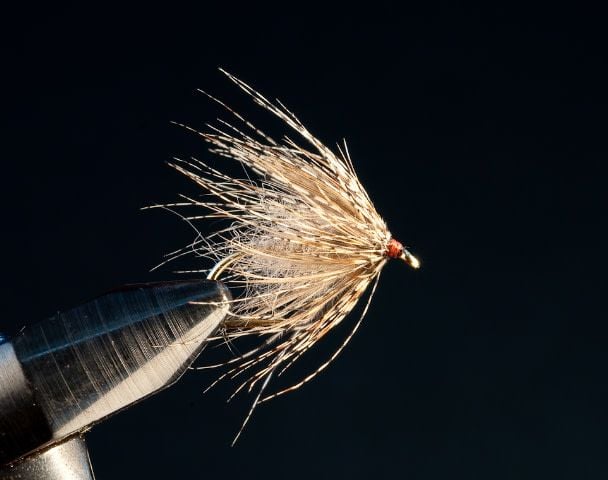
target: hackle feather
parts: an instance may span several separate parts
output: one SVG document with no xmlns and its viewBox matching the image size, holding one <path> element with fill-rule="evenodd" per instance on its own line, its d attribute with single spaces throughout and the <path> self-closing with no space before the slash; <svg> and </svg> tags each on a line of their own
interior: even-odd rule
<svg viewBox="0 0 608 480">
<path fill-rule="evenodd" d="M 234 178 L 198 160 L 177 160 L 172 166 L 198 184 L 206 194 L 199 199 L 189 198 L 179 204 L 205 208 L 208 214 L 185 218 L 190 222 L 204 218 L 219 218 L 229 221 L 226 227 L 206 238 L 199 235 L 188 249 L 213 260 L 215 265 L 208 273 L 208 278 L 221 280 L 236 292 L 229 317 L 223 322 L 222 335 L 229 340 L 244 336 L 257 335 L 262 339 L 260 346 L 228 362 L 231 367 L 219 378 L 234 377 L 247 373 L 237 391 L 261 386 L 244 425 L 258 403 L 299 387 L 325 368 L 341 351 L 357 329 L 369 305 L 369 300 L 351 333 L 331 358 L 297 384 L 265 397 L 263 391 L 274 372 L 281 373 L 346 317 L 372 282 L 378 279 L 381 270 L 389 258 L 399 256 L 408 262 L 403 249 L 395 254 L 388 247 L 393 240 L 386 224 L 376 210 L 356 174 L 345 143 L 334 152 L 325 146 L 279 101 L 271 102 L 240 80 L 223 71 L 233 82 L 250 96 L 254 102 L 276 116 L 296 134 L 297 141 L 285 136 L 278 142 L 255 127 L 239 114 L 214 98 L 236 117 L 238 127 L 223 121 L 206 132 L 198 132 L 216 154 L 241 163 L 253 174 L 253 178 Z M 176 257 L 186 252 L 178 251 Z"/>
</svg>

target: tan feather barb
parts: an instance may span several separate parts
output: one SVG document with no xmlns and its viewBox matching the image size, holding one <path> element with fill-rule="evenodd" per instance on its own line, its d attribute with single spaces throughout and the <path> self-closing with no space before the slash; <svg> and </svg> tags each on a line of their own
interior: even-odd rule
<svg viewBox="0 0 608 480">
<path fill-rule="evenodd" d="M 250 373 L 237 390 L 252 389 L 260 383 L 260 389 L 243 427 L 257 404 L 297 388 L 311 379 L 328 365 L 342 350 L 359 326 L 366 312 L 382 268 L 390 258 L 400 258 L 416 269 L 419 261 L 393 238 L 357 177 L 345 143 L 334 153 L 313 136 L 282 103 L 269 101 L 242 81 L 222 70 L 224 74 L 250 96 L 254 102 L 276 116 L 308 144 L 308 150 L 286 136 L 279 143 L 256 128 L 241 116 L 214 98 L 234 115 L 247 133 L 226 122 L 206 133 L 197 132 L 211 145 L 211 152 L 240 162 L 257 176 L 255 180 L 233 178 L 197 160 L 185 161 L 177 160 L 172 166 L 195 182 L 209 194 L 202 200 L 188 198 L 180 204 L 206 208 L 209 214 L 185 218 L 190 222 L 206 218 L 228 219 L 229 226 L 204 239 L 200 236 L 186 249 L 177 252 L 172 258 L 183 255 L 188 250 L 212 259 L 216 265 L 208 272 L 208 278 L 221 280 L 237 292 L 230 313 L 223 326 L 223 337 L 232 339 L 247 335 L 259 335 L 263 340 L 260 346 L 228 362 L 232 367 L 219 379 Z M 344 319 L 374 279 L 375 283 L 363 313 L 346 339 L 336 352 L 315 371 L 298 383 L 266 397 L 261 396 L 275 370 L 279 375 L 312 346 Z"/>
</svg>

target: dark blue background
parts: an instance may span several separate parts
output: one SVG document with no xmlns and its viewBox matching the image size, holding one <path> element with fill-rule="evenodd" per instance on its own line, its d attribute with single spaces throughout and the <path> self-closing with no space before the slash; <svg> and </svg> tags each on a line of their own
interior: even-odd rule
<svg viewBox="0 0 608 480">
<path fill-rule="evenodd" d="M 571 7 L 520 8 L 510 3 L 485 9 L 434 4 L 426 7 L 374 2 L 362 6 L 286 2 L 275 6 L 195 3 L 156 7 L 144 3 L 118 7 L 28 5 L 2 13 L 1 44 L 2 311 L 0 325 L 7 334 L 124 283 L 177 278 L 171 267 L 149 274 L 163 254 L 191 240 L 191 231 L 170 214 L 138 211 L 148 203 L 175 201 L 178 193 L 197 194 L 197 188 L 164 165 L 174 154 L 211 160 L 202 142 L 169 123 L 173 119 L 199 128 L 217 116 L 219 110 L 194 89 L 205 88 L 246 113 L 255 109 L 215 68 L 222 65 L 270 96 L 279 97 L 328 145 L 346 136 L 359 175 L 394 234 L 422 258 L 423 268 L 415 273 L 398 262 L 387 267 L 363 328 L 339 359 L 312 383 L 290 395 L 259 408 L 236 448 L 228 447 L 252 399 L 246 396 L 224 404 L 235 385 L 224 384 L 204 396 L 202 392 L 215 373 L 191 373 L 173 388 L 95 428 L 88 436 L 97 478 L 400 478 L 417 479 L 607 478 L 608 474 L 608 346 L 604 279 L 607 79 L 605 20 L 603 12 Z M 309 372 L 335 348 L 355 318 L 351 316 L 339 330 L 294 368 L 292 381 Z M 255 113 L 252 118 L 272 130 L 272 118 Z"/>
</svg>

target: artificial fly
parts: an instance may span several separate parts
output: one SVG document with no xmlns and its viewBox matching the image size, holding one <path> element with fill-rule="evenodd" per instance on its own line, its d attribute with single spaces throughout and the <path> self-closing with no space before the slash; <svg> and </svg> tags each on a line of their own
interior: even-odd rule
<svg viewBox="0 0 608 480">
<path fill-rule="evenodd" d="M 236 125 L 220 120 L 220 126 L 209 126 L 209 132 L 199 132 L 189 127 L 211 145 L 210 152 L 241 163 L 248 171 L 247 178 L 234 178 L 196 159 L 187 161 L 176 159 L 171 166 L 198 184 L 206 193 L 201 199 L 185 197 L 183 202 L 161 206 L 167 208 L 187 206 L 206 208 L 207 214 L 181 217 L 191 224 L 202 219 L 226 219 L 229 224 L 206 238 L 199 234 L 191 244 L 171 255 L 167 261 L 191 252 L 212 260 L 215 264 L 207 273 L 207 278 L 224 282 L 234 293 L 229 315 L 223 323 L 220 338 L 227 340 L 253 335 L 262 339 L 259 346 L 224 363 L 227 369 L 217 381 L 242 375 L 245 379 L 235 391 L 258 389 L 255 399 L 233 443 L 237 440 L 258 404 L 298 388 L 312 379 L 337 357 L 357 331 L 368 309 L 382 269 L 389 259 L 400 259 L 415 269 L 420 267 L 418 259 L 393 237 L 357 177 L 345 142 L 335 153 L 316 139 L 280 101 L 271 102 L 239 79 L 221 70 L 233 82 L 260 106 L 284 122 L 306 148 L 287 136 L 277 142 L 216 98 L 209 96 L 228 110 L 237 120 Z M 346 338 L 330 358 L 296 384 L 271 394 L 264 394 L 273 374 L 280 375 L 349 314 L 372 282 L 373 286 L 363 312 Z"/>
</svg>

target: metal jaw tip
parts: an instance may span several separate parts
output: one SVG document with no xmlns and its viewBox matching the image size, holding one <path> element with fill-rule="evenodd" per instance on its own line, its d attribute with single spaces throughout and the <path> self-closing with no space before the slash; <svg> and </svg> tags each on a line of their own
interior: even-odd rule
<svg viewBox="0 0 608 480">
<path fill-rule="evenodd" d="M 0 465 L 11 463 L 31 453 L 63 441 L 107 417 L 170 385 L 180 377 L 204 347 L 207 340 L 228 312 L 230 295 L 222 283 L 210 281 L 187 281 L 131 286 L 118 290 L 24 330 L 12 342 L 0 344 Z"/>
</svg>

